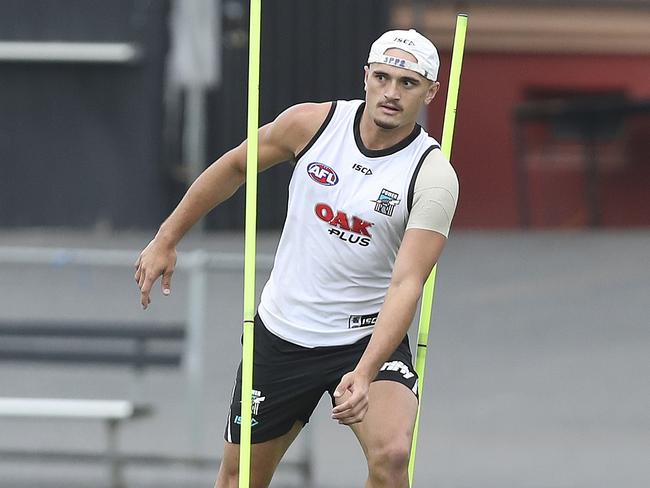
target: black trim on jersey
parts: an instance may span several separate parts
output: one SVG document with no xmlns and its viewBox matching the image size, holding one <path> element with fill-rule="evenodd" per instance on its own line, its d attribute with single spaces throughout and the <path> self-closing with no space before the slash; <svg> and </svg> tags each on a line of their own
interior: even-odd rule
<svg viewBox="0 0 650 488">
<path fill-rule="evenodd" d="M 307 144 L 295 157 L 294 161 L 297 162 L 313 145 L 322 134 L 328 125 L 332 118 L 334 114 L 337 103 L 336 101 L 332 101 L 331 106 L 327 115 L 324 121 L 318 130 L 315 134 Z"/>
<path fill-rule="evenodd" d="M 364 101 L 357 110 L 354 121 L 353 127 L 355 142 L 360 152 L 367 157 L 380 157 L 393 154 L 405 148 L 416 139 L 421 132 L 421 126 L 416 123 L 412 132 L 405 138 L 396 144 L 386 149 L 376 150 L 368 149 L 363 143 L 360 132 L 360 121 L 365 105 Z"/>
<path fill-rule="evenodd" d="M 410 213 L 412 206 L 414 196 L 414 192 L 416 180 L 424 161 L 431 151 L 435 149 L 440 149 L 440 145 L 432 145 L 424 151 L 416 167 L 409 185 L 407 196 L 407 208 L 409 213 Z"/>
</svg>

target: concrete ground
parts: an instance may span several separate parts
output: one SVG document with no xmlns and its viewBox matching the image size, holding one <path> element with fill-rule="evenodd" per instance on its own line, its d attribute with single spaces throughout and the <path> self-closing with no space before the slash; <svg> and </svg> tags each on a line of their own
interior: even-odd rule
<svg viewBox="0 0 650 488">
<path fill-rule="evenodd" d="M 430 338 L 415 486 L 425 488 L 641 488 L 650 486 L 650 255 L 650 231 L 611 231 L 579 232 L 453 232 L 440 264 Z M 210 273 L 201 410 L 190 414 L 201 423 L 200 437 L 192 436 L 185 371 L 150 371 L 138 380 L 128 369 L 0 363 L 0 396 L 95 398 L 134 398 L 152 403 L 157 411 L 151 418 L 136 421 L 124 427 L 120 446 L 128 453 L 183 455 L 194 453 L 218 459 L 222 444 L 222 431 L 235 368 L 240 354 L 242 271 Z M 48 265 L 0 264 L 0 321 L 55 318 L 74 321 L 113 320 L 117 322 L 180 321 L 187 315 L 188 277 L 180 270 L 174 278 L 172 297 L 156 295 L 149 311 L 140 310 L 131 267 L 115 269 L 66 266 L 64 262 Z M 286 457 L 299 460 L 311 445 L 317 488 L 363 487 L 366 466 L 352 433 L 328 419 L 328 399 L 323 399 L 308 427 L 310 440 L 300 439 Z M 27 448 L 101 450 L 105 440 L 102 427 L 92 422 L 33 421 L 0 419 L 0 449 Z M 107 487 L 108 481 L 104 466 L 0 460 L 0 488 Z M 0 246 L 39 246 L 133 250 L 133 261 L 150 234 L 91 235 L 66 231 L 1 232 Z M 129 488 L 213 486 L 216 465 L 203 470 L 183 467 L 130 467 L 125 471 Z M 180 249 L 242 252 L 242 237 L 237 234 L 190 235 Z M 272 486 L 278 488 L 303 486 L 299 477 L 289 469 L 280 469 Z M 260 235 L 259 252 L 272 254 L 278 235 Z M 266 277 L 261 272 L 258 292 Z"/>
</svg>

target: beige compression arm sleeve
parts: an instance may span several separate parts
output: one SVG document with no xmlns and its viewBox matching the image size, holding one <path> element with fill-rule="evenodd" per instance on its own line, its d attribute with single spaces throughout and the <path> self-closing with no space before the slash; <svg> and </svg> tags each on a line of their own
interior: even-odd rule
<svg viewBox="0 0 650 488">
<path fill-rule="evenodd" d="M 448 237 L 458 198 L 459 186 L 457 177 L 453 168 L 443 155 L 439 149 L 430 152 L 423 163 L 416 178 L 413 197 L 413 202 L 406 228 L 418 228 L 436 231 Z"/>
</svg>

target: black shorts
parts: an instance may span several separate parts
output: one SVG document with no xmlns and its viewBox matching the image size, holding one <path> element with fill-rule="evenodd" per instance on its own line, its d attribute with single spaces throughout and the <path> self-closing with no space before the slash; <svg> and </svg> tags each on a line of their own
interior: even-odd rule
<svg viewBox="0 0 650 488">
<path fill-rule="evenodd" d="M 324 392 L 328 392 L 331 398 L 343 375 L 353 370 L 357 365 L 370 339 L 367 337 L 351 345 L 307 348 L 285 341 L 267 330 L 257 314 L 254 323 L 254 339 L 252 443 L 264 442 L 278 437 L 288 432 L 296 421 L 306 424 Z M 408 337 L 407 335 L 381 369 L 374 381 L 389 380 L 403 384 L 417 396 L 417 376 L 413 367 Z M 241 411 L 241 363 L 238 369 L 224 436 L 226 441 L 238 444 L 240 437 Z"/>
</svg>

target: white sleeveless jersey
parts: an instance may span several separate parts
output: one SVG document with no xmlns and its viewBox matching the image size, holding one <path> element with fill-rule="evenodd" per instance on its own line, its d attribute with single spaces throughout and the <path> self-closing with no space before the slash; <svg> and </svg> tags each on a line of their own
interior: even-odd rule
<svg viewBox="0 0 650 488">
<path fill-rule="evenodd" d="M 298 155 L 290 184 L 287 216 L 270 278 L 263 290 L 258 313 L 269 330 L 285 340 L 306 347 L 328 346 L 350 344 L 372 333 L 378 313 L 383 303 L 390 283 L 394 262 L 406 228 L 417 170 L 428 153 L 440 145 L 419 126 L 403 141 L 385 150 L 369 150 L 364 146 L 360 136 L 359 123 L 364 106 L 362 100 L 334 102 L 325 122 L 304 150 Z"/>
</svg>

